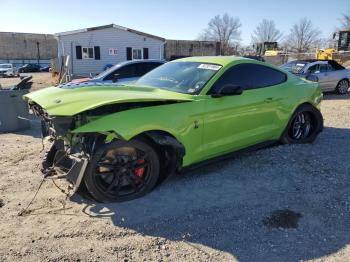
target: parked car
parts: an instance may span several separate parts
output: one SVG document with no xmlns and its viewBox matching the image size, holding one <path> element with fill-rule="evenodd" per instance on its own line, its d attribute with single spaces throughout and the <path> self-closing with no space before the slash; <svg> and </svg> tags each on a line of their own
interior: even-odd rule
<svg viewBox="0 0 350 262">
<path fill-rule="evenodd" d="M 135 81 L 142 76 L 157 67 L 165 63 L 164 61 L 160 60 L 135 60 L 123 62 L 113 66 L 96 76 L 92 78 L 85 78 L 72 80 L 72 83 L 87 83 L 85 82 L 94 83 L 102 82 L 107 83 L 111 83 L 118 82 L 118 84 L 123 84 Z"/>
<path fill-rule="evenodd" d="M 40 72 L 50 72 L 51 67 L 50 66 L 47 66 L 40 68 Z"/>
<path fill-rule="evenodd" d="M 41 68 L 41 66 L 37 64 L 26 64 L 22 66 L 18 69 L 20 73 L 37 72 L 39 72 Z"/>
<path fill-rule="evenodd" d="M 335 91 L 339 94 L 346 94 L 349 88 L 350 74 L 350 70 L 345 68 L 333 60 L 297 60 L 285 64 L 281 66 L 281 68 L 294 74 L 314 81 L 318 81 L 322 91 L 324 92 L 331 91 Z"/>
<path fill-rule="evenodd" d="M 19 73 L 17 67 L 12 64 L 8 63 L 9 64 L 0 64 L 0 76 L 4 77 L 8 77 L 19 76 Z"/>
<path fill-rule="evenodd" d="M 145 75 L 133 84 L 124 86 L 90 86 L 83 89 L 69 89 L 59 86 L 51 87 L 24 95 L 32 111 L 43 119 L 43 137 L 51 136 L 54 142 L 43 163 L 44 173 L 49 174 L 56 167 L 63 165 L 63 170 L 68 170 L 67 179 L 77 187 L 84 183 L 89 193 L 98 201 L 123 201 L 140 197 L 151 191 L 160 180 L 172 173 L 207 160 L 226 155 L 231 152 L 249 148 L 255 148 L 278 142 L 290 144 L 313 142 L 323 127 L 323 119 L 319 110 L 322 96 L 318 83 L 308 81 L 287 73 L 275 66 L 258 61 L 239 57 L 193 57 L 172 61 L 158 67 Z"/>
</svg>

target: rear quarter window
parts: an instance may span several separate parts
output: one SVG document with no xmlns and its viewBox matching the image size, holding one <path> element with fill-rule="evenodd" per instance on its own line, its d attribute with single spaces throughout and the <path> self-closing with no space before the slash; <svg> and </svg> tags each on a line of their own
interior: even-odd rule
<svg viewBox="0 0 350 262">
<path fill-rule="evenodd" d="M 279 70 L 262 65 L 256 64 L 245 63 L 243 64 L 235 65 L 226 71 L 218 80 L 211 91 L 216 91 L 224 85 L 231 84 L 240 86 L 246 90 L 253 89 L 262 88 L 277 85 L 282 83 L 287 80 L 287 75 Z"/>
</svg>

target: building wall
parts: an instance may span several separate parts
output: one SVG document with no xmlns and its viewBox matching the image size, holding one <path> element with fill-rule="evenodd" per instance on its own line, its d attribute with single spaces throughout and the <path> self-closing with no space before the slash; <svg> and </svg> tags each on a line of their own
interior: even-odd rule
<svg viewBox="0 0 350 262">
<path fill-rule="evenodd" d="M 104 29 L 95 30 L 65 35 L 57 36 L 58 42 L 59 56 L 66 55 L 70 55 L 70 73 L 76 75 L 83 75 L 96 74 L 102 72 L 106 64 L 116 64 L 127 60 L 126 47 L 139 48 L 149 48 L 149 59 L 163 59 L 164 55 L 164 42 L 160 40 L 140 35 L 119 29 L 115 28 L 106 28 Z M 99 46 L 101 59 L 100 60 L 90 59 L 76 59 L 76 46 L 89 47 Z M 109 55 L 109 49 L 112 48 L 117 49 L 117 55 Z"/>
<path fill-rule="evenodd" d="M 45 64 L 49 60 L 53 58 L 57 57 L 57 42 L 53 35 L 41 34 L 20 33 L 4 32 L 0 32 L 0 61 L 9 62 L 14 62 L 18 64 L 26 63 L 28 61 L 38 61 L 39 57 L 41 61 L 45 60 Z M 38 46 L 39 48 L 39 54 L 38 51 Z"/>
<path fill-rule="evenodd" d="M 165 56 L 166 60 L 171 60 L 183 57 L 196 56 L 215 56 L 220 55 L 220 43 L 213 41 L 199 41 L 179 40 L 166 40 L 165 51 Z"/>
</svg>

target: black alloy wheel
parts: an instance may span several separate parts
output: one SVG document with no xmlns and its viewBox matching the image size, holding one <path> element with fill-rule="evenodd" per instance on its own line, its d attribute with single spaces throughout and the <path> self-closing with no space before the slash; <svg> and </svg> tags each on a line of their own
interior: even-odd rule
<svg viewBox="0 0 350 262">
<path fill-rule="evenodd" d="M 311 120 L 312 117 L 309 112 L 301 112 L 295 116 L 293 120 L 292 124 L 289 130 L 289 135 L 292 139 L 297 140 L 302 140 L 308 137 L 312 132 L 314 127 Z"/>
<path fill-rule="evenodd" d="M 312 143 L 323 129 L 323 119 L 322 115 L 318 109 L 308 104 L 302 105 L 295 111 L 290 120 L 282 135 L 280 140 L 283 144 L 304 143 Z"/>
<path fill-rule="evenodd" d="M 123 141 L 116 141 L 106 145 L 103 145 L 93 157 L 84 177 L 85 184 L 88 191 L 94 199 L 100 202 L 118 202 L 130 200 L 140 197 L 151 191 L 157 183 L 159 176 L 159 159 L 154 149 L 149 145 L 142 141 L 134 140 L 129 142 Z"/>
</svg>

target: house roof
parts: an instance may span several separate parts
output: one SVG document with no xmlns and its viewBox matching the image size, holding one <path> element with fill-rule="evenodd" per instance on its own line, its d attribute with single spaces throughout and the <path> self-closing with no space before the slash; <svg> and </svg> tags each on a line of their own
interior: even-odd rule
<svg viewBox="0 0 350 262">
<path fill-rule="evenodd" d="M 109 25 L 105 25 L 87 28 L 69 31 L 58 33 L 55 34 L 55 36 L 61 36 L 74 34 L 86 32 L 91 31 L 104 29 L 111 28 L 115 28 L 117 29 L 126 31 L 143 36 L 156 39 L 161 41 L 165 41 L 165 39 L 157 36 L 139 31 L 125 27 L 113 24 L 107 24 Z"/>
</svg>

